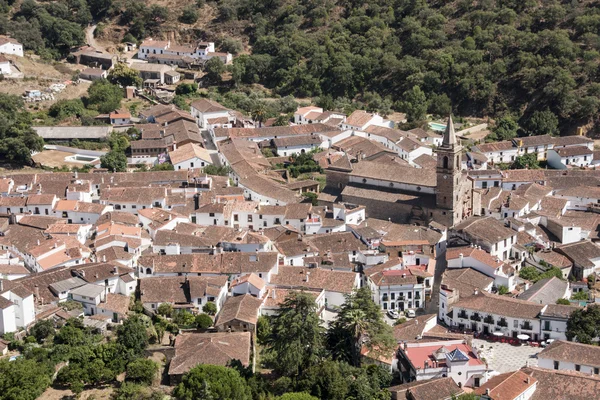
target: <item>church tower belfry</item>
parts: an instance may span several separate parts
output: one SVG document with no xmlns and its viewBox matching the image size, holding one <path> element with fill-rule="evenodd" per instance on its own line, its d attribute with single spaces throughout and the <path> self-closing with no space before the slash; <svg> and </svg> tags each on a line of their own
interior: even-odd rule
<svg viewBox="0 0 600 400">
<path fill-rule="evenodd" d="M 461 208 L 460 189 L 462 181 L 461 165 L 462 147 L 457 139 L 453 123 L 452 117 L 450 114 L 441 146 L 437 148 L 437 161 L 436 174 L 437 178 L 436 189 L 436 205 L 444 217 L 442 219 L 446 221 L 446 225 L 452 226 L 461 219 Z"/>
</svg>

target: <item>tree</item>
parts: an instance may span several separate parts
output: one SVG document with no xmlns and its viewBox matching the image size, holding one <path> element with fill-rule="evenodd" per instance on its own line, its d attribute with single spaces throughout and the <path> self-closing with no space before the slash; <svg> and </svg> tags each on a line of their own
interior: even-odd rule
<svg viewBox="0 0 600 400">
<path fill-rule="evenodd" d="M 216 304 L 213 302 L 208 301 L 204 306 L 203 305 L 202 311 L 207 314 L 213 316 L 216 314 L 217 310 Z"/>
<path fill-rule="evenodd" d="M 38 322 L 31 328 L 30 333 L 36 339 L 38 343 L 42 343 L 45 339 L 54 334 L 55 331 L 53 322 L 50 320 L 42 320 Z"/>
<path fill-rule="evenodd" d="M 158 372 L 158 364 L 151 360 L 143 358 L 139 358 L 127 364 L 126 372 L 126 376 L 127 380 L 148 385 L 151 385 Z"/>
<path fill-rule="evenodd" d="M 428 106 L 427 100 L 425 95 L 419 86 L 413 86 L 411 89 L 403 93 L 403 100 L 401 104 L 402 109 L 406 113 L 408 122 L 412 122 L 421 121 L 425 119 L 426 114 Z"/>
<path fill-rule="evenodd" d="M 428 111 L 432 114 L 445 117 L 452 112 L 452 104 L 450 99 L 445 93 L 441 93 L 443 94 L 433 96 L 430 101 Z"/>
<path fill-rule="evenodd" d="M 197 7 L 194 5 L 187 5 L 183 10 L 180 16 L 179 17 L 179 21 L 186 24 L 193 24 L 197 22 L 198 18 L 198 14 Z"/>
<path fill-rule="evenodd" d="M 302 392 L 300 393 L 287 393 L 283 395 L 278 397 L 277 400 L 320 400 L 316 397 L 312 396 L 311 395 L 307 393 Z"/>
<path fill-rule="evenodd" d="M 242 400 L 252 400 L 249 386 L 236 370 L 220 366 L 213 365 L 201 364 L 193 368 L 183 376 L 181 383 L 176 387 L 173 393 L 177 399 L 183 400 L 206 399 L 211 398 L 215 399 Z"/>
<path fill-rule="evenodd" d="M 196 93 L 198 89 L 198 85 L 195 83 L 182 83 L 177 86 L 175 91 L 176 95 L 186 95 Z"/>
<path fill-rule="evenodd" d="M 203 330 L 207 329 L 213 325 L 213 321 L 211 317 L 207 314 L 206 313 L 202 313 L 195 317 L 195 321 L 197 328 Z"/>
<path fill-rule="evenodd" d="M 529 135 L 542 135 L 547 134 L 552 135 L 556 135 L 559 133 L 558 126 L 558 117 L 554 113 L 549 110 L 542 111 L 534 111 L 529 119 L 525 121 L 524 126 L 525 132 Z"/>
<path fill-rule="evenodd" d="M 566 336 L 569 341 L 575 341 L 586 344 L 591 344 L 594 339 L 600 335 L 600 305 L 592 304 L 583 309 L 577 309 L 571 313 L 567 323 L 567 327 Z"/>
<path fill-rule="evenodd" d="M 500 285 L 498 288 L 498 294 L 501 295 L 505 295 L 509 293 L 509 291 L 508 287 L 504 285 Z"/>
<path fill-rule="evenodd" d="M 291 292 L 281 305 L 279 314 L 273 318 L 272 331 L 265 350 L 272 358 L 275 371 L 284 376 L 299 376 L 307 368 L 318 363 L 324 352 L 324 333 L 316 312 L 317 308 L 313 297 L 303 292 Z"/>
<path fill-rule="evenodd" d="M 138 316 L 132 316 L 124 321 L 122 325 L 117 330 L 117 342 L 126 348 L 131 350 L 135 354 L 141 354 L 144 349 L 148 346 L 148 336 L 144 322 Z"/>
<path fill-rule="evenodd" d="M 243 46 L 240 40 L 231 37 L 227 37 L 221 42 L 220 47 L 223 52 L 230 53 L 234 55 L 238 54 L 243 50 Z"/>
<path fill-rule="evenodd" d="M 160 315 L 167 317 L 171 317 L 173 312 L 173 307 L 171 303 L 161 303 L 158 307 L 156 312 Z"/>
<path fill-rule="evenodd" d="M 561 298 L 556 301 L 556 304 L 563 305 L 571 305 L 570 301 L 567 299 Z"/>
<path fill-rule="evenodd" d="M 258 101 L 254 106 L 251 111 L 251 115 L 253 120 L 258 123 L 258 127 L 262 127 L 262 123 L 266 120 L 267 116 L 267 108 L 264 102 L 260 101 Z"/>
<path fill-rule="evenodd" d="M 50 384 L 52 375 L 55 372 L 53 366 L 47 362 L 38 362 L 37 360 L 21 358 L 11 362 L 7 358 L 0 360 L 0 398 L 10 400 L 33 400 L 39 398 Z"/>
<path fill-rule="evenodd" d="M 141 87 L 143 82 L 137 71 L 131 68 L 125 63 L 117 63 L 110 72 L 108 76 L 108 81 L 115 85 L 119 85 L 123 88 L 130 86 Z"/>
<path fill-rule="evenodd" d="M 111 150 L 100 158 L 102 168 L 107 168 L 111 172 L 125 172 L 127 169 L 127 158 L 124 152 L 122 152 Z"/>
<path fill-rule="evenodd" d="M 580 291 L 575 293 L 571 296 L 571 300 L 587 301 L 589 300 L 589 296 L 588 292 L 584 291 Z"/>
<path fill-rule="evenodd" d="M 492 130 L 497 140 L 508 140 L 512 139 L 517 136 L 517 131 L 519 127 L 516 121 L 509 115 L 505 115 L 497 120 Z"/>
<path fill-rule="evenodd" d="M 517 156 L 511 166 L 511 169 L 540 169 L 537 153 L 528 153 L 530 154 L 525 154 L 521 156 Z"/>
<path fill-rule="evenodd" d="M 88 89 L 88 99 L 87 97 L 88 106 L 102 113 L 109 113 L 119 108 L 123 97 L 123 89 L 105 80 L 98 80 L 93 82 Z"/>
<path fill-rule="evenodd" d="M 194 324 L 195 323 L 195 319 L 193 314 L 186 310 L 181 310 L 177 312 L 176 312 L 172 321 L 180 327 L 188 327 Z"/>
<path fill-rule="evenodd" d="M 82 115 L 85 111 L 85 107 L 81 99 L 72 99 L 70 100 L 64 99 L 58 101 L 51 106 L 48 111 L 48 115 L 58 120 L 63 120 L 69 117 L 78 117 Z"/>
<path fill-rule="evenodd" d="M 204 70 L 206 74 L 207 79 L 212 82 L 217 83 L 221 82 L 222 78 L 221 76 L 225 71 L 225 65 L 219 57 L 213 57 L 207 61 L 204 66 Z"/>
<path fill-rule="evenodd" d="M 373 302 L 371 291 L 367 286 L 356 290 L 347 296 L 336 319 L 332 324 L 327 334 L 329 348 L 334 358 L 340 360 L 345 361 L 355 366 L 359 366 L 361 361 L 361 351 L 363 346 L 367 347 L 372 355 L 378 354 L 389 355 L 393 353 L 395 342 L 390 326 L 384 321 L 379 307 Z"/>
<path fill-rule="evenodd" d="M 266 343 L 271 333 L 271 325 L 269 317 L 262 315 L 258 318 L 256 327 L 257 335 L 257 339 L 260 344 Z"/>
<path fill-rule="evenodd" d="M 43 140 L 31 127 L 31 114 L 25 110 L 23 100 L 17 96 L 0 93 L 0 159 L 2 162 L 13 163 L 19 165 L 32 165 L 31 151 L 43 151 Z"/>
<path fill-rule="evenodd" d="M 288 126 L 290 123 L 290 117 L 287 115 L 280 115 L 276 117 L 275 122 L 271 125 L 274 126 Z"/>
<path fill-rule="evenodd" d="M 165 162 L 158 164 L 154 165 L 151 169 L 151 171 L 174 171 L 174 165 L 169 162 Z"/>
</svg>

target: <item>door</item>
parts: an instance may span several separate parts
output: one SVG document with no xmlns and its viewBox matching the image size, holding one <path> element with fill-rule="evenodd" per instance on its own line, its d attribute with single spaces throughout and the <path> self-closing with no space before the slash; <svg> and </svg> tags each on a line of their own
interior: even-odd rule
<svg viewBox="0 0 600 400">
<path fill-rule="evenodd" d="M 489 333 L 489 328 L 488 326 L 484 326 L 483 328 L 483 332 L 485 335 L 489 335 L 490 331 Z"/>
</svg>

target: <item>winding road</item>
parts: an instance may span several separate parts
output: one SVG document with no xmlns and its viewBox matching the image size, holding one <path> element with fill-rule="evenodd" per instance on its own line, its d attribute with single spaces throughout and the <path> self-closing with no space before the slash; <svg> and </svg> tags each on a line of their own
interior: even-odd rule
<svg viewBox="0 0 600 400">
<path fill-rule="evenodd" d="M 97 27 L 97 24 L 94 24 L 87 27 L 85 31 L 86 42 L 88 46 L 92 47 L 98 51 L 100 52 L 104 52 L 104 50 L 98 44 L 95 39 L 94 34 L 95 31 Z"/>
</svg>

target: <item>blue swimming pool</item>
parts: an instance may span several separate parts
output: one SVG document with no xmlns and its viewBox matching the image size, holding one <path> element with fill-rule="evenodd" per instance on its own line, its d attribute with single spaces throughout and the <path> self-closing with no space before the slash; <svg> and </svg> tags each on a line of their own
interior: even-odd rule
<svg viewBox="0 0 600 400">
<path fill-rule="evenodd" d="M 433 122 L 430 122 L 429 125 L 430 128 L 435 131 L 445 131 L 446 127 L 446 126 L 447 125 Z"/>
</svg>

